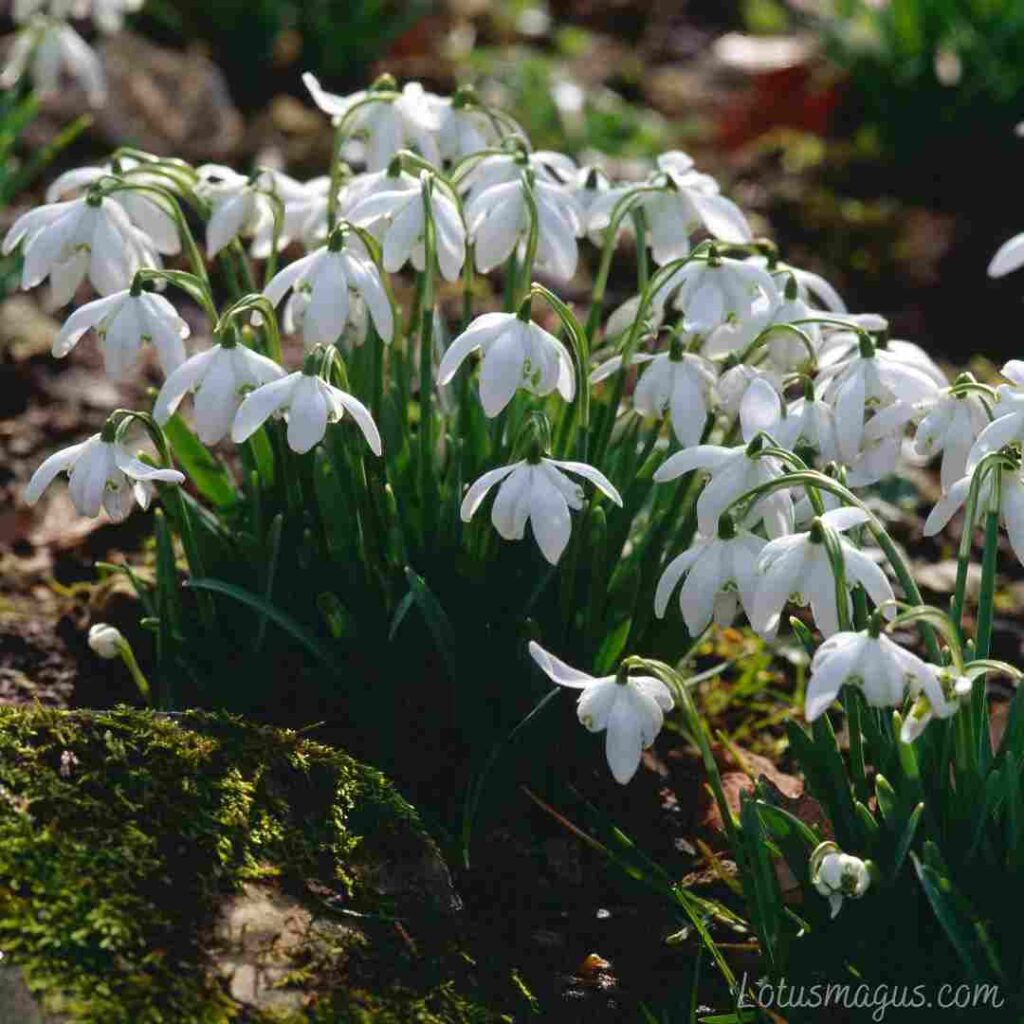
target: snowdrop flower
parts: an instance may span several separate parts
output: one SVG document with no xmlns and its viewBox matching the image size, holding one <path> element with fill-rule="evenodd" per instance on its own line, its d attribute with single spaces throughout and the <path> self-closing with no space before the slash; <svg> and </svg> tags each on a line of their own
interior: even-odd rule
<svg viewBox="0 0 1024 1024">
<path fill-rule="evenodd" d="M 811 855 L 810 879 L 817 892 L 828 899 L 832 918 L 837 917 L 844 899 L 860 899 L 867 892 L 871 882 L 870 862 L 842 852 L 834 842 L 824 842 Z"/>
<path fill-rule="evenodd" d="M 22 22 L 32 15 L 38 12 L 48 13 L 57 18 L 76 19 L 91 18 L 101 31 L 111 33 L 122 29 L 125 15 L 140 10 L 145 0 L 14 0 L 13 17 L 16 22 Z"/>
<path fill-rule="evenodd" d="M 182 251 L 177 222 L 162 200 L 151 194 L 129 189 L 119 189 L 109 194 L 108 198 L 123 207 L 132 223 L 148 237 L 156 251 L 164 255 L 175 255 Z M 119 178 L 126 182 L 141 185 L 155 185 L 166 189 L 169 183 L 165 177 L 146 171 L 145 165 L 135 159 L 120 159 L 116 165 L 90 166 L 68 170 L 57 177 L 46 190 L 45 198 L 47 203 L 53 203 L 79 195 L 105 178 Z"/>
<path fill-rule="evenodd" d="M 234 420 L 231 435 L 236 444 L 245 441 L 271 416 L 279 412 L 287 418 L 287 438 L 290 449 L 300 454 L 306 453 L 322 440 L 329 423 L 339 422 L 347 412 L 351 415 L 375 455 L 380 456 L 382 451 L 381 437 L 369 411 L 358 399 L 323 380 L 314 370 L 318 356 L 314 353 L 309 356 L 303 369 L 257 388 L 242 401 Z"/>
<path fill-rule="evenodd" d="M 903 449 L 903 429 L 919 412 L 921 406 L 905 402 L 896 402 L 870 415 L 864 426 L 860 449 L 847 466 L 846 481 L 849 486 L 859 488 L 873 484 L 896 471 Z"/>
<path fill-rule="evenodd" d="M 440 165 L 440 154 L 435 136 L 443 128 L 435 97 L 427 93 L 419 83 L 409 81 L 399 93 L 394 79 L 387 75 L 382 76 L 367 90 L 357 92 L 344 97 L 327 92 L 312 73 L 305 72 L 303 80 L 315 104 L 338 125 L 344 119 L 353 133 L 366 137 L 366 167 L 373 172 L 385 168 L 399 150 L 408 147 L 416 148 L 427 161 Z"/>
<path fill-rule="evenodd" d="M 932 720 L 951 718 L 960 708 L 962 702 L 969 700 L 973 687 L 972 674 L 968 671 L 959 676 L 952 666 L 939 667 L 929 663 L 923 663 L 925 678 L 911 707 L 904 717 L 900 735 L 902 742 L 911 743 L 917 739 Z"/>
<path fill-rule="evenodd" d="M 668 482 L 694 470 L 705 470 L 711 475 L 698 498 L 696 507 L 698 530 L 706 536 L 714 535 L 721 516 L 730 505 L 752 489 L 782 476 L 785 469 L 775 457 L 760 455 L 763 444 L 756 438 L 750 445 L 733 448 L 701 444 L 673 453 L 655 472 L 653 478 L 656 483 Z M 744 525 L 751 528 L 763 521 L 769 537 L 779 537 L 791 532 L 793 527 L 793 506 L 788 489 L 780 489 L 766 494 L 759 498 L 750 511 Z"/>
<path fill-rule="evenodd" d="M 947 490 L 966 473 L 968 456 L 975 441 L 990 421 L 985 405 L 977 393 L 968 391 L 957 393 L 947 387 L 938 393 L 934 403 L 919 424 L 914 441 L 915 449 L 920 456 L 930 457 L 942 451 L 940 477 L 943 490 Z"/>
<path fill-rule="evenodd" d="M 10 89 L 28 74 L 34 89 L 42 96 L 56 95 L 60 90 L 60 78 L 63 70 L 83 88 L 90 106 L 100 108 L 106 103 L 107 95 L 106 79 L 98 55 L 67 22 L 41 15 L 31 19 L 15 38 L 0 76 L 0 88 Z"/>
<path fill-rule="evenodd" d="M 590 481 L 617 505 L 623 505 L 619 493 L 606 477 L 593 467 L 583 463 L 557 460 L 536 456 L 484 473 L 467 491 L 461 507 L 461 519 L 468 523 L 491 489 L 500 484 L 492 510 L 492 523 L 505 540 L 519 540 L 523 538 L 527 521 L 531 523 L 534 537 L 544 557 L 554 566 L 558 563 L 569 541 L 571 530 L 570 509 L 578 511 L 584 507 L 583 489 L 565 474 L 572 473 Z"/>
<path fill-rule="evenodd" d="M 578 260 L 577 237 L 583 233 L 582 214 L 574 194 L 563 186 L 540 179 L 527 172 L 515 179 L 490 186 L 475 193 L 466 205 L 466 220 L 469 236 L 474 245 L 476 268 L 484 274 L 506 260 L 517 246 L 524 246 L 532 228 L 531 199 L 536 211 L 536 266 L 562 281 L 574 277 Z"/>
<path fill-rule="evenodd" d="M 1012 237 L 1001 245 L 991 260 L 987 270 L 988 276 L 998 278 L 1017 270 L 1024 264 L 1024 232 Z"/>
<path fill-rule="evenodd" d="M 713 251 L 707 259 L 695 259 L 676 270 L 661 289 L 666 295 L 674 292 L 673 304 L 683 313 L 683 329 L 691 333 L 708 334 L 729 321 L 744 321 L 750 318 L 756 301 L 760 298 L 773 305 L 777 300 L 777 292 L 772 278 L 761 268 L 751 263 L 717 256 Z"/>
<path fill-rule="evenodd" d="M 77 513 L 84 516 L 97 517 L 103 508 L 113 522 L 124 521 L 135 502 L 144 509 L 148 508 L 154 494 L 156 483 L 181 484 L 185 477 L 176 470 L 151 466 L 139 459 L 122 443 L 116 439 L 116 432 L 108 424 L 103 431 L 78 444 L 53 454 L 42 463 L 30 479 L 23 496 L 27 504 L 34 505 L 48 486 L 63 472 L 68 473 L 69 493 Z"/>
<path fill-rule="evenodd" d="M 283 376 L 285 372 L 278 364 L 244 346 L 227 339 L 190 357 L 167 378 L 156 399 L 153 414 L 159 424 L 164 425 L 174 414 L 185 395 L 194 391 L 194 423 L 197 435 L 204 444 L 214 445 L 228 435 L 233 420 L 246 392 Z"/>
<path fill-rule="evenodd" d="M 568 156 L 552 151 L 528 151 L 521 145 L 516 145 L 510 153 L 490 154 L 473 163 L 471 167 L 458 178 L 458 189 L 468 203 L 475 199 L 479 194 L 497 185 L 514 183 L 520 180 L 527 171 L 531 172 L 535 180 L 547 184 L 560 187 L 570 194 L 579 172 L 575 162 Z"/>
<path fill-rule="evenodd" d="M 1024 439 L 1024 370 L 1024 360 L 1009 360 L 1001 369 L 1002 375 L 1012 381 L 1010 385 L 999 385 L 996 390 L 997 399 L 993 409 L 993 419 L 981 430 L 970 450 L 966 465 L 966 472 L 970 473 L 984 455 Z"/>
<path fill-rule="evenodd" d="M 493 418 L 505 408 L 519 388 L 542 397 L 557 389 L 564 401 L 572 401 L 575 394 L 575 376 L 572 358 L 562 342 L 528 318 L 528 302 L 519 313 L 490 313 L 479 316 L 452 343 L 443 355 L 437 378 L 441 386 L 449 383 L 460 366 L 472 351 L 479 349 L 483 354 L 479 383 L 481 403 L 487 416 Z"/>
<path fill-rule="evenodd" d="M 124 209 L 108 197 L 89 195 L 74 200 L 41 206 L 26 213 L 17 219 L 5 237 L 1 252 L 7 256 L 23 243 L 24 266 L 22 276 L 22 288 L 31 289 L 50 277 L 54 305 L 61 306 L 69 301 L 86 275 L 98 293 L 108 295 L 128 288 L 138 270 L 159 265 L 159 258 L 148 236 L 132 225 Z"/>
<path fill-rule="evenodd" d="M 862 337 L 855 353 L 848 358 L 832 364 L 819 373 L 817 382 L 821 389 L 821 398 L 833 407 L 835 416 L 840 454 L 845 462 L 852 464 L 860 453 L 865 433 L 865 414 L 868 409 L 889 406 L 899 401 L 909 408 L 933 399 L 938 389 L 936 382 L 922 370 L 899 359 L 884 349 L 875 347 L 869 339 Z"/>
<path fill-rule="evenodd" d="M 357 202 L 348 212 L 348 219 L 355 225 L 365 227 L 381 240 L 383 249 L 383 266 L 387 272 L 396 272 L 409 260 L 420 273 L 426 269 L 425 239 L 427 207 L 433 223 L 437 262 L 442 276 L 449 281 L 458 280 L 465 258 L 466 233 L 458 207 L 439 178 L 422 170 L 416 187 L 410 188 L 403 185 L 397 189 L 376 192 Z"/>
<path fill-rule="evenodd" d="M 450 162 L 455 163 L 467 156 L 496 146 L 500 141 L 501 136 L 492 116 L 479 104 L 472 86 L 461 86 L 451 98 L 438 98 L 435 107 L 440 124 L 437 134 L 437 142 L 441 157 Z"/>
<path fill-rule="evenodd" d="M 716 385 L 716 391 L 722 411 L 732 417 L 740 414 L 749 389 L 757 381 L 765 381 L 781 398 L 782 378 L 772 369 L 739 362 L 721 374 Z"/>
<path fill-rule="evenodd" d="M 1019 468 L 1013 471 L 1003 467 L 994 467 L 979 486 L 976 513 L 976 522 L 990 506 L 993 480 L 992 473 L 1001 472 L 999 517 L 1014 553 L 1020 562 L 1024 565 L 1024 481 Z M 951 486 L 935 505 L 926 519 L 923 530 L 925 536 L 933 536 L 943 529 L 954 515 L 965 504 L 972 479 L 972 475 L 966 475 Z"/>
<path fill-rule="evenodd" d="M 197 168 L 198 180 L 195 192 L 211 204 L 211 215 L 206 228 L 207 254 L 212 259 L 239 236 L 253 237 L 252 255 L 257 258 L 265 258 L 271 254 L 277 229 L 275 216 L 281 216 L 280 236 L 277 240 L 279 250 L 285 248 L 293 234 L 299 233 L 308 214 L 307 204 L 310 198 L 305 186 L 277 170 L 260 169 L 250 176 L 242 175 L 223 165 L 207 164 Z M 293 205 L 293 217 L 288 217 L 289 203 Z"/>
<path fill-rule="evenodd" d="M 809 532 L 780 537 L 764 545 L 757 567 L 758 580 L 751 625 L 761 636 L 771 639 L 776 633 L 783 607 L 791 600 L 798 605 L 809 604 L 818 629 L 827 637 L 837 633 L 840 627 L 835 578 L 832 565 L 825 543 L 824 530 L 834 531 L 844 563 L 846 585 L 849 590 L 860 583 L 876 606 L 883 607 L 888 618 L 896 613 L 887 603 L 894 600 L 893 590 L 882 569 L 866 554 L 839 534 L 868 520 L 867 512 L 854 507 L 844 507 L 826 512 L 812 523 Z M 850 609 L 850 600 L 848 592 L 845 599 Z"/>
<path fill-rule="evenodd" d="M 95 330 L 99 340 L 106 371 L 114 379 L 122 379 L 137 362 L 143 343 L 148 341 L 154 344 L 164 375 L 170 374 L 182 364 L 187 356 L 183 339 L 190 337 L 190 328 L 167 299 L 150 291 L 133 287 L 89 303 L 77 309 L 64 324 L 53 343 L 52 354 L 58 358 L 66 357 L 88 330 Z"/>
<path fill-rule="evenodd" d="M 88 645 L 92 651 L 105 660 L 113 660 L 121 657 L 122 651 L 127 642 L 119 630 L 115 627 L 107 623 L 95 623 L 90 628 L 88 635 Z"/>
<path fill-rule="evenodd" d="M 674 707 L 673 698 L 667 686 L 656 677 L 631 675 L 622 670 L 616 675 L 596 678 L 571 667 L 547 651 L 532 640 L 529 645 L 530 656 L 552 681 L 561 686 L 581 691 L 577 704 L 577 714 L 580 722 L 591 732 L 606 731 L 606 759 L 613 776 L 619 784 L 627 784 L 637 772 L 643 750 L 652 745 L 662 727 L 664 713 Z"/>
<path fill-rule="evenodd" d="M 745 217 L 735 203 L 720 194 L 718 183 L 709 176 L 695 171 L 691 157 L 675 150 L 658 157 L 658 174 L 651 180 L 638 186 L 624 186 L 611 189 L 591 206 L 587 231 L 600 232 L 608 227 L 612 211 L 619 199 L 637 188 L 660 184 L 660 190 L 643 193 L 636 203 L 644 211 L 648 229 L 648 243 L 654 261 L 660 265 L 687 255 L 690 250 L 690 236 L 702 227 L 711 235 L 724 242 L 738 244 L 749 242 L 753 236 Z"/>
<path fill-rule="evenodd" d="M 869 629 L 859 632 L 840 632 L 827 639 L 818 649 L 811 663 L 804 714 L 809 722 L 819 718 L 838 696 L 843 684 L 861 689 L 867 703 L 873 707 L 900 707 L 908 696 L 925 690 L 941 704 L 946 704 L 932 668 L 916 655 L 904 649 L 878 630 L 878 621 L 876 617 Z"/>
<path fill-rule="evenodd" d="M 267 286 L 264 295 L 276 307 L 290 290 L 294 294 L 289 306 L 292 315 L 289 321 L 300 325 L 306 347 L 310 348 L 319 343 L 332 344 L 342 335 L 346 328 L 364 309 L 368 309 L 378 334 L 385 343 L 392 341 L 394 326 L 392 307 L 378 268 L 358 243 L 358 237 L 346 238 L 347 232 L 337 230 L 327 245 L 292 263 L 278 273 Z"/>
<path fill-rule="evenodd" d="M 732 625 L 740 604 L 749 618 L 754 605 L 757 561 L 766 541 L 747 530 L 737 528 L 727 514 L 719 524 L 717 535 L 696 538 L 690 548 L 671 561 L 666 567 L 657 586 L 654 602 L 656 617 L 663 618 L 673 590 L 685 575 L 685 581 L 680 591 L 679 602 L 684 622 L 691 637 L 698 637 L 712 620 L 722 626 Z"/>
<path fill-rule="evenodd" d="M 783 447 L 792 451 L 799 447 L 808 447 L 816 451 L 823 461 L 829 462 L 838 460 L 838 444 L 833 411 L 828 404 L 815 397 L 813 386 L 809 385 L 804 396 L 789 403 L 784 420 L 777 427 L 777 433 L 771 433 Z"/>
<path fill-rule="evenodd" d="M 703 434 L 710 408 L 710 398 L 717 378 L 712 364 L 702 356 L 683 351 L 680 343 L 676 341 L 669 352 L 653 356 L 637 383 L 633 397 L 634 407 L 641 415 L 660 418 L 668 410 L 673 431 L 680 444 L 686 447 L 698 444 Z"/>
</svg>

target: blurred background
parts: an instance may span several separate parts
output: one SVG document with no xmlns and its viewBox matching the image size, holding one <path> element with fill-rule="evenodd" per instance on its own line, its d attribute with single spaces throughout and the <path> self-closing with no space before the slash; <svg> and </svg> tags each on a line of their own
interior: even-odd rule
<svg viewBox="0 0 1024 1024">
<path fill-rule="evenodd" d="M 355 90 L 383 69 L 443 91 L 470 80 L 521 120 L 538 147 L 559 149 L 617 170 L 667 148 L 687 149 L 779 243 L 788 259 L 824 272 L 841 288 L 852 307 L 890 314 L 899 335 L 911 336 L 956 362 L 981 349 L 996 357 L 1017 353 L 1021 287 L 1013 280 L 987 282 L 984 267 L 998 243 L 1024 225 L 1024 203 L 1019 204 L 1024 142 L 1014 132 L 1024 110 L 1024 0 L 343 0 L 150 0 L 126 31 L 100 42 L 112 83 L 110 103 L 67 159 L 129 140 L 152 151 L 237 165 L 277 161 L 298 175 L 322 172 L 329 133 L 301 87 L 300 72 L 311 68 L 335 92 Z M 35 126 L 29 143 L 39 144 L 82 105 L 71 92 Z"/>
</svg>

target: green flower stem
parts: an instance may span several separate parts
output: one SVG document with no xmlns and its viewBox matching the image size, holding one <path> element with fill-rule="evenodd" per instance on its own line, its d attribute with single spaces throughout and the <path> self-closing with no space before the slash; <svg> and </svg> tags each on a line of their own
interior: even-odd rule
<svg viewBox="0 0 1024 1024">
<path fill-rule="evenodd" d="M 974 658 L 987 659 L 990 653 L 998 556 L 1002 471 L 997 468 L 994 472 L 993 484 L 989 508 L 986 514 L 980 590 L 979 595 Z M 971 716 L 974 726 L 980 764 L 988 764 L 992 755 L 986 696 L 986 675 L 982 674 L 973 679 L 971 693 Z"/>
<path fill-rule="evenodd" d="M 329 189 L 327 215 L 328 234 L 333 230 L 337 222 L 339 195 L 342 176 L 342 166 L 341 151 L 344 141 L 344 121 L 340 119 L 334 128 L 332 139 L 332 149 L 329 170 Z"/>
<path fill-rule="evenodd" d="M 128 670 L 147 705 L 152 705 L 152 696 L 150 684 L 138 663 L 131 646 L 125 640 L 116 645 L 121 658 Z"/>
</svg>

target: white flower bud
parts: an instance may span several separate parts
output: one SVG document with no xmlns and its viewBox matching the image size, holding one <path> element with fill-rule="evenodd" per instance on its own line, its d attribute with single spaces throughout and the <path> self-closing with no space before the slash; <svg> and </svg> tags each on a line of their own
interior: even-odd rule
<svg viewBox="0 0 1024 1024">
<path fill-rule="evenodd" d="M 859 899 L 866 893 L 871 883 L 870 863 L 859 858 L 842 852 L 835 843 L 826 842 L 819 845 L 811 856 L 811 881 L 817 891 L 829 900 L 832 918 L 838 914 L 844 898 Z"/>
<path fill-rule="evenodd" d="M 123 647 L 127 646 L 127 642 L 119 630 L 115 627 L 107 623 L 97 623 L 91 626 L 88 636 L 88 643 L 91 649 L 103 659 L 115 659 L 121 656 Z"/>
</svg>

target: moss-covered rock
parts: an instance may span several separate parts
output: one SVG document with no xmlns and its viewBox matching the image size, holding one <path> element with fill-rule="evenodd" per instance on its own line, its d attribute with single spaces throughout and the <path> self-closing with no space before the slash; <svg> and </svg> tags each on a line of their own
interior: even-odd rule
<svg viewBox="0 0 1024 1024">
<path fill-rule="evenodd" d="M 223 715 L 189 713 L 176 719 L 126 709 L 105 713 L 0 707 L 0 947 L 47 1009 L 77 1021 L 110 1024 L 218 1024 L 223 1021 L 488 1021 L 496 1018 L 465 995 L 472 981 L 450 941 L 454 894 L 443 861 L 412 809 L 380 774 L 339 752 L 289 733 Z M 252 914 L 270 914 L 267 948 L 258 950 L 245 936 Z M 259 975 L 261 990 L 292 989 L 289 998 L 247 999 L 246 983 Z M 284 917 L 287 943 L 272 935 L 275 907 Z"/>
</svg>

